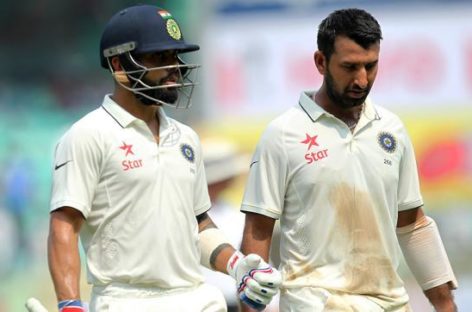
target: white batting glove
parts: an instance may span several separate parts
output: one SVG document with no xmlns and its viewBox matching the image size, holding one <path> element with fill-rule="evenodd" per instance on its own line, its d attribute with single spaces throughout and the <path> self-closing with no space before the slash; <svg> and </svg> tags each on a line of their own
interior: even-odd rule
<svg viewBox="0 0 472 312">
<path fill-rule="evenodd" d="M 259 311 L 263 310 L 277 293 L 282 280 L 280 272 L 278 271 L 267 263 L 257 254 L 250 254 L 245 256 L 237 250 L 230 258 L 227 264 L 227 270 L 230 276 L 231 276 L 236 280 L 239 297 L 245 304 Z"/>
</svg>

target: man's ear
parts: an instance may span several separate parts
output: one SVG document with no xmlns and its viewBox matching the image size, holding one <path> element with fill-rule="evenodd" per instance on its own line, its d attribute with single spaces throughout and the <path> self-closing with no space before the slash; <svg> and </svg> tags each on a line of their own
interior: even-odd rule
<svg viewBox="0 0 472 312">
<path fill-rule="evenodd" d="M 118 56 L 114 56 L 113 58 L 112 56 L 111 62 L 112 68 L 114 72 L 119 71 L 123 71 L 123 69 L 121 65 L 121 63 Z"/>
<path fill-rule="evenodd" d="M 327 66 L 327 62 L 326 58 L 322 52 L 320 51 L 316 51 L 314 54 L 314 62 L 317 69 L 320 74 L 323 75 L 325 74 Z"/>
<path fill-rule="evenodd" d="M 113 71 L 113 75 L 117 82 L 126 83 L 130 82 L 125 72 L 124 71 L 118 56 L 116 56 L 111 59 L 111 64 Z"/>
</svg>

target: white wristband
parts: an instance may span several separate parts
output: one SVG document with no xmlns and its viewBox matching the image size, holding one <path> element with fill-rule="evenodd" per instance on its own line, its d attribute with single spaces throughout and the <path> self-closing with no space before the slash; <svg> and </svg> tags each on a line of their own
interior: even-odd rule
<svg viewBox="0 0 472 312">
<path fill-rule="evenodd" d="M 230 244 L 226 238 L 223 232 L 217 228 L 209 228 L 204 230 L 199 233 L 199 244 L 201 252 L 201 258 L 200 263 L 204 266 L 212 270 L 215 270 L 211 266 L 210 260 L 214 250 L 223 244 Z"/>
</svg>

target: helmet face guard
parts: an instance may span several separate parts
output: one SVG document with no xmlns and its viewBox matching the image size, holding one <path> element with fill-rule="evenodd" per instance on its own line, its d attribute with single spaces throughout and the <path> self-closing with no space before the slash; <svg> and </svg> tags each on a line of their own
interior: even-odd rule
<svg viewBox="0 0 472 312">
<path fill-rule="evenodd" d="M 165 105 L 177 108 L 188 108 L 191 104 L 191 98 L 197 77 L 197 69 L 201 66 L 194 64 L 186 64 L 178 57 L 178 64 L 158 67 L 145 67 L 139 60 L 139 55 L 150 53 L 162 53 L 168 51 L 174 51 L 178 54 L 195 51 L 199 49 L 198 45 L 187 43 L 184 39 L 177 23 L 170 13 L 160 8 L 150 5 L 136 5 L 123 10 L 114 15 L 107 24 L 101 38 L 100 45 L 100 57 L 102 67 L 110 70 L 118 84 L 125 89 L 133 93 L 144 105 Z M 176 82 L 172 84 L 149 80 L 147 73 L 159 70 L 177 76 Z M 111 61 L 112 57 L 119 57 L 122 69 L 118 71 L 113 68 Z"/>
<path fill-rule="evenodd" d="M 198 69 L 201 65 L 193 64 L 188 64 L 178 58 L 179 64 L 155 67 L 147 67 L 143 65 L 135 58 L 131 52 L 134 48 L 135 44 L 131 42 L 120 46 L 104 50 L 104 55 L 107 60 L 108 66 L 118 84 L 124 88 L 135 94 L 138 99 L 145 105 L 166 105 L 175 108 L 187 108 L 191 106 L 191 99 L 196 82 Z M 167 84 L 163 85 L 145 78 L 147 73 L 158 70 L 160 71 L 164 70 L 170 73 L 177 75 L 177 81 L 173 84 Z M 118 56 L 120 60 L 123 70 L 116 72 L 111 64 L 111 57 Z"/>
</svg>

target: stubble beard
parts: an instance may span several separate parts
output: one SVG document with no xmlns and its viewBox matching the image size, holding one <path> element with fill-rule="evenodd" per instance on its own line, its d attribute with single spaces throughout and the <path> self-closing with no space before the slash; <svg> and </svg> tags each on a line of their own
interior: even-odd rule
<svg viewBox="0 0 472 312">
<path fill-rule="evenodd" d="M 360 98 L 351 98 L 344 94 L 337 92 L 334 84 L 334 80 L 332 76 L 328 70 L 325 76 L 325 79 L 327 94 L 330 99 L 332 103 L 343 109 L 349 109 L 358 106 L 362 105 L 365 101 L 370 90 L 371 89 L 367 90 L 366 95 Z"/>
<path fill-rule="evenodd" d="M 177 102 L 178 98 L 178 88 L 176 87 L 170 87 L 168 88 L 160 88 L 143 91 L 145 94 L 155 99 L 157 99 L 161 101 L 166 103 L 173 104 Z M 148 85 L 155 86 L 161 85 L 164 83 L 165 79 L 164 77 L 158 84 L 156 84 L 146 79 L 142 79 L 144 80 L 142 81 Z"/>
<path fill-rule="evenodd" d="M 169 88 L 167 89 L 157 89 L 153 90 L 154 92 L 154 97 L 159 100 L 170 104 L 174 104 L 178 99 L 178 92 L 177 88 Z"/>
</svg>

